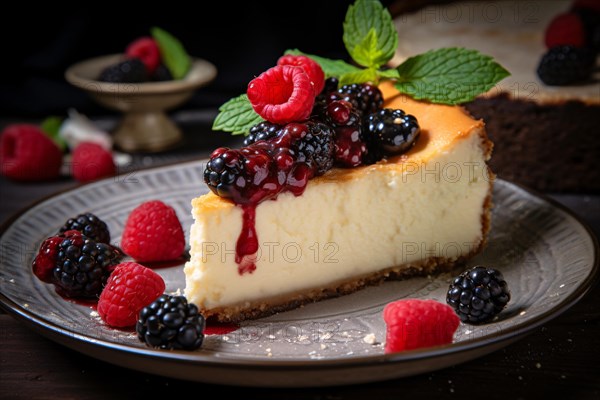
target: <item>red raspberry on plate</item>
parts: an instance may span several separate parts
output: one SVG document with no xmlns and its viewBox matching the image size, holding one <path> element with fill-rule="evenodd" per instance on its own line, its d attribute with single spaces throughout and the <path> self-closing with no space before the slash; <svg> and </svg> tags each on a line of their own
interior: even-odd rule
<svg viewBox="0 0 600 400">
<path fill-rule="evenodd" d="M 159 297 L 165 291 L 165 284 L 161 276 L 152 270 L 134 262 L 125 262 L 118 265 L 111 274 L 103 291 L 100 296 L 97 309 L 100 316 L 107 324 L 113 327 L 127 327 L 135 325 L 140 311 Z"/>
<path fill-rule="evenodd" d="M 126 50 L 126 56 L 133 58 L 137 58 L 142 61 L 146 68 L 148 75 L 152 75 L 160 64 L 161 60 L 160 50 L 155 40 L 150 37 L 142 37 L 130 43 Z"/>
<path fill-rule="evenodd" d="M 4 129 L 0 138 L 0 172 L 7 177 L 19 181 L 37 181 L 54 179 L 59 176 L 62 159 L 62 152 L 54 142 L 49 138 L 35 125 L 21 124 L 10 125 Z"/>
<path fill-rule="evenodd" d="M 121 242 L 121 247 L 124 252 L 138 261 L 154 262 L 172 260 L 176 259 L 182 255 L 185 245 L 184 233 L 180 222 L 173 208 L 160 201 L 155 200 L 143 203 L 132 211 L 126 222 Z"/>
<path fill-rule="evenodd" d="M 74 178 L 81 182 L 86 182 L 114 175 L 116 171 L 116 167 L 111 153 L 107 150 L 98 144 L 89 142 L 83 142 L 77 146 L 73 152 L 72 161 L 72 169 Z"/>
<path fill-rule="evenodd" d="M 383 313 L 383 317 L 387 327 L 385 353 L 397 352 L 452 343 L 453 335 L 459 324 L 459 319 L 451 307 L 445 304 L 432 300 L 407 299 L 390 303 L 385 306 Z"/>
<path fill-rule="evenodd" d="M 273 67 L 252 80 L 248 85 L 247 94 L 254 110 L 263 118 L 270 122 L 278 124 L 285 124 L 291 122 L 297 122 L 305 120 L 310 116 L 315 99 L 315 92 L 308 74 L 300 67 L 286 65 Z"/>
<path fill-rule="evenodd" d="M 319 64 L 307 56 L 297 55 L 284 55 L 278 59 L 277 65 L 281 66 L 286 65 L 296 66 L 302 68 L 309 77 L 314 86 L 315 95 L 318 95 L 323 89 L 325 85 L 325 75 Z"/>
<path fill-rule="evenodd" d="M 564 13 L 555 17 L 548 26 L 545 33 L 545 44 L 548 49 L 561 45 L 571 45 L 577 47 L 584 47 L 586 44 L 586 37 L 584 24 L 578 13 Z"/>
</svg>

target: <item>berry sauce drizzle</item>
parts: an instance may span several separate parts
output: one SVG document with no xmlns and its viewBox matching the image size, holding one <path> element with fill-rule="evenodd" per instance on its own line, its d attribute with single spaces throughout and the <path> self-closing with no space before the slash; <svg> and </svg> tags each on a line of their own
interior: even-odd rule
<svg viewBox="0 0 600 400">
<path fill-rule="evenodd" d="M 243 217 L 242 229 L 237 241 L 236 248 L 236 262 L 238 265 L 238 271 L 240 275 L 247 273 L 252 273 L 256 268 L 256 254 L 258 250 L 258 240 L 255 225 L 256 204 L 242 205 Z"/>
</svg>

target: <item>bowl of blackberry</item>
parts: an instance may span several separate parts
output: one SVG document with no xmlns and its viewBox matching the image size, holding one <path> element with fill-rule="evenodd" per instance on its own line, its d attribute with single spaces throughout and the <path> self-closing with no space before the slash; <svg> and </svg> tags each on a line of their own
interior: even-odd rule
<svg viewBox="0 0 600 400">
<path fill-rule="evenodd" d="M 193 95 L 194 91 L 213 80 L 217 72 L 215 66 L 206 60 L 190 57 L 179 40 L 169 33 L 156 27 L 151 29 L 151 36 L 138 38 L 129 44 L 124 53 L 101 56 L 83 61 L 69 67 L 65 73 L 66 80 L 71 84 L 87 92 L 97 102 L 105 107 L 123 112 L 124 116 L 113 133 L 116 145 L 122 150 L 129 152 L 161 152 L 177 146 L 183 141 L 181 131 L 169 118 L 165 112 L 184 103 Z"/>
</svg>

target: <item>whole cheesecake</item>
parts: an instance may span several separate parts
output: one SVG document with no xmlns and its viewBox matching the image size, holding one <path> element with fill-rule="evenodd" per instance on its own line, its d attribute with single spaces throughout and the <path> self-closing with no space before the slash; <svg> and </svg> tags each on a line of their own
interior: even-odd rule
<svg viewBox="0 0 600 400">
<path fill-rule="evenodd" d="M 309 182 L 303 194 L 282 193 L 276 199 L 260 203 L 251 213 L 230 201 L 210 193 L 192 200 L 194 222 L 190 233 L 191 258 L 185 267 L 186 282 L 185 295 L 206 317 L 227 323 L 258 317 L 293 308 L 305 303 L 352 292 L 387 279 L 424 275 L 447 270 L 477 254 L 484 244 L 490 227 L 491 192 L 493 176 L 486 163 L 491 154 L 492 144 L 487 138 L 483 122 L 472 118 L 463 108 L 416 101 L 398 93 L 390 83 L 380 86 L 385 99 L 384 107 L 404 110 L 418 119 L 422 134 L 415 146 L 405 154 L 380 161 L 376 164 L 349 169 L 335 168 Z M 239 244 L 244 237 L 258 240 L 258 251 L 240 258 Z"/>
</svg>

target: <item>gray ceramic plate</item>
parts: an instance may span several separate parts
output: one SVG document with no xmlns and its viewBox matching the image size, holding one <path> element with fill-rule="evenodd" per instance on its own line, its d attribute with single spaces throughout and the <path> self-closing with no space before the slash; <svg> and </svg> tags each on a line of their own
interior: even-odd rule
<svg viewBox="0 0 600 400">
<path fill-rule="evenodd" d="M 296 310 L 245 323 L 236 331 L 228 334 L 207 336 L 204 347 L 196 352 L 159 351 L 144 347 L 133 333 L 110 329 L 104 325 L 90 308 L 65 301 L 56 295 L 52 287 L 37 280 L 30 271 L 31 262 L 42 240 L 56 231 L 68 217 L 84 211 L 92 211 L 108 223 L 115 243 L 119 243 L 124 221 L 131 210 L 144 200 L 159 199 L 174 207 L 186 230 L 191 225 L 190 200 L 207 190 L 201 179 L 203 163 L 195 162 L 139 172 L 93 183 L 45 200 L 21 214 L 5 229 L 1 237 L 0 301 L 7 310 L 47 337 L 83 353 L 118 365 L 152 373 L 185 379 L 226 384 L 265 386 L 313 386 L 356 383 L 408 376 L 457 364 L 499 349 L 564 311 L 578 300 L 590 287 L 598 270 L 598 245 L 588 229 L 564 209 L 506 181 L 497 181 L 494 192 L 493 227 L 486 250 L 470 263 L 494 266 L 503 272 L 512 292 L 512 302 L 495 322 L 480 326 L 460 325 L 452 345 L 388 355 L 384 354 L 385 327 L 380 313 L 386 303 L 402 298 L 428 298 L 443 301 L 451 277 L 461 270 L 438 276 L 386 283 L 348 296 L 312 304 Z M 183 289 L 184 278 L 181 266 L 157 270 L 165 278 L 168 293 Z"/>
</svg>

